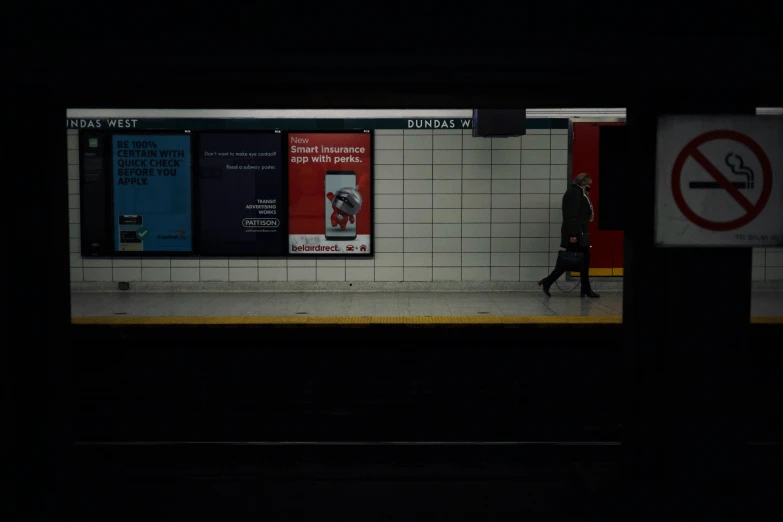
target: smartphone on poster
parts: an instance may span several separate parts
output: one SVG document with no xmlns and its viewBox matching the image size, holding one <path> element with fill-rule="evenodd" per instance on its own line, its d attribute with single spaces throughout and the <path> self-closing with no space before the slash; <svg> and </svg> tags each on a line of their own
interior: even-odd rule
<svg viewBox="0 0 783 522">
<path fill-rule="evenodd" d="M 355 240 L 357 236 L 357 221 L 361 217 L 357 215 L 361 207 L 361 195 L 358 190 L 357 183 L 357 177 L 355 171 L 326 171 L 324 179 L 325 209 L 325 237 L 329 240 Z"/>
<path fill-rule="evenodd" d="M 138 215 L 118 215 L 119 251 L 143 251 L 143 240 L 149 232 L 143 226 L 143 221 L 142 216 Z"/>
</svg>

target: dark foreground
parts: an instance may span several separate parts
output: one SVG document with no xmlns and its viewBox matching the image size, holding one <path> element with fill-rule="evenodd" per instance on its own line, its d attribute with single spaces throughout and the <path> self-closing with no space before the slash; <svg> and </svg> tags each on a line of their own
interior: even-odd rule
<svg viewBox="0 0 783 522">
<path fill-rule="evenodd" d="M 633 386 L 632 364 L 623 347 L 621 326 L 560 327 L 385 327 L 279 328 L 202 327 L 162 328 L 77 327 L 70 362 L 73 387 L 61 390 L 63 403 L 69 405 L 71 444 L 61 458 L 60 493 L 74 512 L 100 517 L 170 513 L 228 516 L 250 513 L 264 520 L 314 519 L 334 520 L 619 520 L 644 508 L 636 502 L 643 484 L 630 478 L 639 454 L 630 450 L 628 426 L 637 414 L 629 391 Z M 781 370 L 780 326 L 754 325 L 751 346 L 743 448 L 739 454 L 738 495 L 733 501 L 746 520 L 779 520 L 783 429 L 781 388 L 776 384 Z"/>
</svg>

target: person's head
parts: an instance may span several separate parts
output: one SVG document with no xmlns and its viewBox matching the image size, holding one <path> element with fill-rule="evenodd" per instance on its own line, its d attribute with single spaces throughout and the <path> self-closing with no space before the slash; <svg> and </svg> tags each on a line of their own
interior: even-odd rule
<svg viewBox="0 0 783 522">
<path fill-rule="evenodd" d="M 592 178 L 586 173 L 581 173 L 574 178 L 573 183 L 584 190 L 589 191 L 592 184 Z"/>
</svg>

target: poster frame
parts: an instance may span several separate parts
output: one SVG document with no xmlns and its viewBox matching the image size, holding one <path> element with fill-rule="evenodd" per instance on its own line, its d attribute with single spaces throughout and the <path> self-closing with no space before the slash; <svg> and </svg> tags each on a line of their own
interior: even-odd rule
<svg viewBox="0 0 783 522">
<path fill-rule="evenodd" d="M 100 136 L 104 141 L 103 151 L 104 155 L 103 173 L 104 179 L 112 173 L 107 166 L 105 158 L 106 152 L 109 148 L 106 144 L 109 136 L 105 130 L 85 129 L 78 129 L 79 188 L 79 200 L 80 258 L 111 258 L 113 250 L 113 237 L 111 200 L 107 199 L 107 195 L 111 189 L 111 183 L 105 180 L 103 188 L 100 192 L 104 204 L 103 213 L 103 222 L 102 226 L 105 239 L 103 246 L 92 253 L 87 245 L 88 237 L 85 233 L 85 228 L 89 222 L 85 212 L 88 206 L 85 197 L 86 162 L 84 161 L 85 151 L 88 133 Z M 110 246 L 106 246 L 107 242 Z"/>
<path fill-rule="evenodd" d="M 111 212 L 110 220 L 112 247 L 110 256 L 116 258 L 159 258 L 163 257 L 176 258 L 184 258 L 197 257 L 198 247 L 198 237 L 194 222 L 195 212 L 196 192 L 197 188 L 194 184 L 193 168 L 194 164 L 194 133 L 190 130 L 166 129 L 112 129 L 107 131 L 107 147 L 109 160 L 106 164 L 107 178 L 111 180 L 108 186 L 107 195 Z M 126 252 L 116 250 L 114 239 L 115 228 L 114 219 L 115 214 L 114 201 L 113 166 L 113 155 L 114 151 L 113 136 L 132 135 L 146 135 L 184 135 L 190 137 L 190 163 L 191 167 L 189 172 L 191 204 L 190 220 L 191 232 L 191 249 L 187 251 L 152 251 Z"/>
<path fill-rule="evenodd" d="M 192 152 L 193 157 L 200 161 L 201 139 L 202 134 L 279 134 L 281 138 L 281 172 L 282 202 L 279 214 L 285 218 L 285 223 L 281 228 L 283 232 L 280 245 L 281 249 L 279 255 L 263 254 L 250 255 L 233 253 L 229 250 L 219 254 L 201 253 L 201 197 L 200 163 L 196 161 L 193 168 L 198 171 L 192 176 L 194 197 L 193 216 L 194 238 L 197 238 L 198 246 L 194 251 L 199 258 L 212 259 L 218 258 L 253 259 L 251 258 L 276 259 L 287 257 L 289 229 L 288 217 L 288 155 L 286 146 L 287 138 L 285 129 L 263 129 L 259 130 L 251 129 L 211 129 L 193 131 L 191 140 Z"/>
<path fill-rule="evenodd" d="M 326 259 L 372 259 L 375 255 L 375 223 L 374 219 L 375 209 L 375 133 L 373 129 L 363 127 L 354 129 L 288 129 L 284 131 L 286 166 L 286 195 L 287 207 L 290 213 L 290 174 L 288 170 L 290 166 L 289 161 L 289 134 L 346 134 L 367 133 L 370 137 L 370 197 L 371 201 L 369 214 L 370 224 L 369 253 L 347 254 L 343 253 L 338 255 L 318 253 L 296 252 L 290 252 L 290 229 L 291 217 L 288 213 L 288 233 L 286 237 L 286 257 L 291 258 Z"/>
</svg>

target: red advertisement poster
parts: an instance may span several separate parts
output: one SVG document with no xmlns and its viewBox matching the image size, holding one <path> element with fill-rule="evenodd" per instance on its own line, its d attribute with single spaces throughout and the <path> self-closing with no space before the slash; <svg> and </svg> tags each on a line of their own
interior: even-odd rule
<svg viewBox="0 0 783 522">
<path fill-rule="evenodd" d="M 289 231 L 289 252 L 293 254 L 315 254 L 366 255 L 371 254 L 372 208 L 372 167 L 371 134 L 366 132 L 315 133 L 290 133 L 288 137 Z"/>
</svg>

